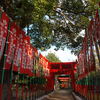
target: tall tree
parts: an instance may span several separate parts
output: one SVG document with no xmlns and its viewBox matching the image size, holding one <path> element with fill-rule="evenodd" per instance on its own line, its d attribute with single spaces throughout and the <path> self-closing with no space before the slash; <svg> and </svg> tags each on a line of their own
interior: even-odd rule
<svg viewBox="0 0 100 100">
<path fill-rule="evenodd" d="M 49 54 L 45 57 L 51 62 L 61 62 L 59 58 L 53 53 L 47 53 Z"/>
<path fill-rule="evenodd" d="M 80 33 L 83 29 L 85 32 L 88 26 L 89 22 L 89 21 L 92 16 L 94 16 L 95 12 L 95 11 L 98 7 L 98 3 L 100 0 L 60 0 L 59 5 L 53 10 L 55 10 L 57 14 L 56 13 L 56 18 L 54 20 L 55 24 L 53 28 L 54 32 L 54 38 L 52 43 L 58 47 L 58 48 L 61 47 L 63 48 L 67 46 L 69 48 L 74 52 L 77 53 L 77 52 L 80 48 L 81 47 L 84 34 L 83 32 L 83 37 Z"/>
<path fill-rule="evenodd" d="M 0 5 L 3 6 L 4 9 L 11 18 L 22 28 L 26 30 L 27 28 L 27 35 L 31 36 L 31 43 L 36 47 L 43 50 L 46 48 L 49 48 L 52 41 L 52 36 L 51 38 L 52 31 L 52 27 L 53 27 L 51 23 L 47 21 L 47 17 L 45 16 L 51 16 L 55 14 L 55 12 L 53 10 L 54 6 L 56 6 L 57 2 L 57 0 L 49 0 L 51 1 L 45 0 L 0 0 Z"/>
<path fill-rule="evenodd" d="M 95 14 L 95 9 L 99 8 L 98 7 L 98 3 L 100 0 L 48 0 L 50 1 L 46 0 L 1 0 L 0 3 L 4 8 L 4 9 L 7 13 L 21 28 L 26 29 L 27 29 L 27 35 L 31 36 L 31 43 L 36 47 L 43 50 L 50 48 L 51 45 L 55 45 L 57 47 L 56 49 L 68 47 L 73 51 L 75 52 L 81 48 L 83 38 L 80 34 L 80 33 L 82 30 L 86 30 L 87 26 L 88 26 L 89 20 L 91 17 L 91 16 Z"/>
</svg>

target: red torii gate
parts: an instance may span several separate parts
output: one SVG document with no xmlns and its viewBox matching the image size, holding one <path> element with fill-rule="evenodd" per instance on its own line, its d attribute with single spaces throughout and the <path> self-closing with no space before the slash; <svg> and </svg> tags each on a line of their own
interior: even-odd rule
<svg viewBox="0 0 100 100">
<path fill-rule="evenodd" d="M 76 68 L 77 62 L 59 62 L 53 63 L 55 62 L 49 62 L 49 66 L 48 66 L 50 70 L 50 77 L 53 79 L 49 80 L 48 85 L 49 86 L 52 81 L 53 85 L 54 86 L 54 83 L 55 75 L 66 74 L 66 75 L 70 75 L 72 88 L 76 87 L 75 86 L 75 80 L 74 73 L 76 72 Z M 53 87 L 53 88 L 54 88 L 54 87 Z"/>
<path fill-rule="evenodd" d="M 49 91 L 50 90 L 54 90 L 54 83 L 55 75 L 65 74 L 66 75 L 70 75 L 72 88 L 76 87 L 75 86 L 75 80 L 74 73 L 76 72 L 76 68 L 77 62 L 51 62 L 45 57 L 41 54 L 40 53 L 39 60 L 40 65 L 43 69 L 45 74 L 45 77 L 47 80 L 46 90 Z"/>
<path fill-rule="evenodd" d="M 62 74 L 70 74 L 72 72 L 70 71 L 76 72 L 76 66 L 77 62 L 59 62 L 53 63 L 55 62 L 50 62 L 49 65 L 50 73 L 54 73 L 57 74 L 55 73 Z"/>
</svg>

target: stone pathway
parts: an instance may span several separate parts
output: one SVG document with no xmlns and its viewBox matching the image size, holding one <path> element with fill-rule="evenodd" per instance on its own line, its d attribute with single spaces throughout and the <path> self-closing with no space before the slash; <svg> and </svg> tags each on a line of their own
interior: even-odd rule
<svg viewBox="0 0 100 100">
<path fill-rule="evenodd" d="M 71 90 L 59 90 L 57 91 L 56 91 L 50 94 L 43 97 L 39 99 L 36 100 L 74 100 L 74 99 L 71 93 Z"/>
</svg>

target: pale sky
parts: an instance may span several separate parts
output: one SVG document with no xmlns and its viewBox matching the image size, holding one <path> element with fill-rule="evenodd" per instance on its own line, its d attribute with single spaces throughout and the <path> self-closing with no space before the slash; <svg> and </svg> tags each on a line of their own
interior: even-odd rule
<svg viewBox="0 0 100 100">
<path fill-rule="evenodd" d="M 45 57 L 49 52 L 54 53 L 55 53 L 56 56 L 63 62 L 71 62 L 76 61 L 77 57 L 73 54 L 70 53 L 72 52 L 68 49 L 66 47 L 64 51 L 60 49 L 61 50 L 55 51 L 53 46 L 52 48 L 46 51 L 40 53 L 42 53 Z"/>
<path fill-rule="evenodd" d="M 78 56 L 74 56 L 76 55 L 72 54 L 70 50 L 66 48 L 65 49 L 64 51 L 60 49 L 61 50 L 55 51 L 54 48 L 56 47 L 52 46 L 51 49 L 48 50 L 44 52 L 41 52 L 45 57 L 49 52 L 54 53 L 55 53 L 56 56 L 63 62 L 71 62 L 76 61 L 77 57 Z M 86 30 L 82 30 L 79 35 L 83 37 L 84 37 L 85 31 Z"/>
</svg>

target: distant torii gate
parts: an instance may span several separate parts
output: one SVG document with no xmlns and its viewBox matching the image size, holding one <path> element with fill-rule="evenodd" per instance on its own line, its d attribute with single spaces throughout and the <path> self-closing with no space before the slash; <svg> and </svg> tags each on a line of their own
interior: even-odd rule
<svg viewBox="0 0 100 100">
<path fill-rule="evenodd" d="M 65 62 L 61 62 L 53 63 L 55 62 L 50 62 L 49 64 L 50 74 L 51 78 L 52 76 L 52 81 L 51 79 L 48 83 L 48 86 L 51 82 L 51 80 L 53 84 L 54 83 L 55 75 L 65 74 L 66 75 L 70 75 L 72 88 L 76 87 L 75 86 L 75 79 L 74 74 L 76 71 L 76 66 L 77 62 L 67 62 L 63 63 Z"/>
</svg>

